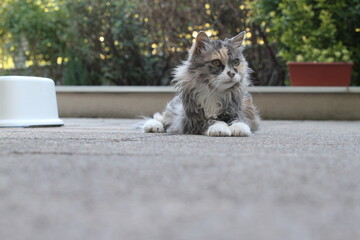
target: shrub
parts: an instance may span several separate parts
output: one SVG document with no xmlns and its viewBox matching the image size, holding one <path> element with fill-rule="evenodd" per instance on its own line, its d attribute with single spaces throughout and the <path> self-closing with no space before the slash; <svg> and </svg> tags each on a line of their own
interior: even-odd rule
<svg viewBox="0 0 360 240">
<path fill-rule="evenodd" d="M 258 0 L 256 1 L 248 1 L 252 9 L 252 21 L 263 27 L 263 30 L 268 32 L 268 36 L 272 42 L 276 42 L 279 50 L 278 54 L 284 61 L 313 62 L 346 62 L 355 61 L 355 69 L 353 79 L 353 83 L 359 83 L 358 75 L 360 59 L 360 44 L 359 33 L 354 32 L 360 16 L 360 6 L 356 0 L 336 0 L 332 1 L 318 0 L 300 0 L 296 1 L 288 0 Z"/>
<path fill-rule="evenodd" d="M 81 65 L 83 71 L 87 72 L 87 84 L 99 84 L 99 82 L 120 85 L 153 85 L 156 78 L 161 80 L 166 77 L 162 75 L 162 65 L 167 64 L 159 60 L 158 56 L 151 54 L 151 39 L 144 33 L 145 29 L 145 23 L 136 12 L 134 1 L 117 1 L 107 2 L 99 0 L 80 0 L 78 1 L 68 1 L 66 6 L 73 23 L 69 31 L 68 51 L 71 56 L 67 65 L 67 76 L 77 74 L 71 72 L 78 70 L 71 65 Z M 77 85 L 79 82 L 73 81 Z"/>
<path fill-rule="evenodd" d="M 249 24 L 245 21 L 249 13 L 244 0 L 217 0 L 195 1 L 161 0 L 121 0 L 117 1 L 113 0 L 2 0 L 0 4 L 0 66 L 9 63 L 12 58 L 15 62 L 16 69 L 11 72 L 33 72 L 32 74 L 55 78 L 58 84 L 85 85 L 111 84 L 118 85 L 159 85 L 168 84 L 171 80 L 171 70 L 185 58 L 197 31 L 204 30 L 214 39 L 230 37 L 244 30 L 248 30 L 246 54 L 251 66 L 256 72 L 253 82 L 258 85 L 282 85 L 284 78 L 283 70 L 274 53 L 274 47 L 265 40 L 265 32 L 255 24 Z M 17 70 L 30 67 L 24 71 Z"/>
</svg>

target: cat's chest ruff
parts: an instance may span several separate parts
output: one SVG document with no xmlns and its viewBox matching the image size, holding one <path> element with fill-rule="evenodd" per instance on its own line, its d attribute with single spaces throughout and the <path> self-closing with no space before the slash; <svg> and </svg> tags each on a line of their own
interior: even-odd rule
<svg viewBox="0 0 360 240">
<path fill-rule="evenodd" d="M 204 112 L 206 118 L 217 118 L 218 114 L 219 116 L 221 111 L 222 105 L 220 101 L 213 101 L 213 99 L 208 100 L 210 101 L 205 101 L 203 105 L 201 107 L 203 108 Z"/>
<path fill-rule="evenodd" d="M 204 94 L 198 98 L 198 104 L 201 109 L 203 109 L 205 117 L 208 118 L 217 118 L 223 111 L 225 107 L 226 109 L 226 101 L 220 96 L 216 94 L 210 94 L 206 95 Z"/>
</svg>

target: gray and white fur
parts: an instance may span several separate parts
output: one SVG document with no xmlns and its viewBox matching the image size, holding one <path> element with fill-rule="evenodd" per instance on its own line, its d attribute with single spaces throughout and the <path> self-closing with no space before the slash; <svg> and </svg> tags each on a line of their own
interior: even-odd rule
<svg viewBox="0 0 360 240">
<path fill-rule="evenodd" d="M 174 78 L 173 82 L 177 91 L 176 96 L 168 103 L 166 108 L 163 113 L 155 113 L 154 118 L 146 121 L 142 128 L 144 132 L 166 132 L 180 134 L 202 134 L 210 136 L 250 136 L 258 127 L 260 118 L 258 113 L 252 102 L 251 96 L 246 89 L 250 85 L 249 77 L 250 69 L 242 53 L 243 48 L 242 45 L 246 32 L 243 32 L 232 38 L 223 40 L 210 40 L 205 32 L 200 32 L 197 36 L 195 41 L 189 52 L 189 58 L 174 70 Z"/>
</svg>

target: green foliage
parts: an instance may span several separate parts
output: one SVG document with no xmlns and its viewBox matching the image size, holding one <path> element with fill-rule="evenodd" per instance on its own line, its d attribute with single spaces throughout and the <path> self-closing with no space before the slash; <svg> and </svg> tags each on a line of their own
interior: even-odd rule
<svg viewBox="0 0 360 240">
<path fill-rule="evenodd" d="M 15 72 L 24 68 L 24 74 L 30 71 L 32 75 L 55 77 L 57 84 L 80 85 L 94 85 L 103 84 L 126 85 L 157 85 L 168 84 L 171 80 L 171 70 L 178 64 L 187 57 L 187 53 L 192 44 L 193 37 L 201 30 L 205 31 L 214 39 L 230 37 L 246 29 L 249 33 L 246 43 L 251 46 L 246 51 L 251 66 L 257 73 L 254 77 L 254 83 L 280 85 L 283 81 L 283 70 L 273 59 L 273 48 L 265 42 L 264 46 L 256 44 L 260 41 L 263 45 L 264 32 L 254 24 L 248 25 L 245 20 L 248 15 L 244 0 L 213 0 L 189 1 L 167 0 L 11 0 L 1 0 L 0 5 L 0 70 L 2 66 L 13 67 L 10 60 L 14 61 Z"/>
<path fill-rule="evenodd" d="M 339 27 L 336 23 L 337 19 L 336 12 L 346 11 L 349 7 L 346 0 L 335 0 L 330 2 L 323 0 L 279 0 L 273 1 L 267 0 L 251 1 L 253 9 L 253 21 L 263 23 L 262 26 L 270 29 L 269 35 L 272 41 L 278 42 L 279 54 L 285 61 L 314 62 L 333 62 L 338 61 L 343 62 L 347 62 L 351 61 L 351 54 L 348 47 L 344 43 L 341 36 L 338 35 Z"/>
<path fill-rule="evenodd" d="M 107 2 L 96 0 L 67 1 L 66 6 L 72 18 L 73 23 L 70 30 L 71 35 L 67 41 L 68 50 L 76 59 L 70 58 L 69 66 L 66 74 L 76 76 L 70 71 L 76 71 L 76 68 L 69 67 L 73 64 L 78 65 L 72 61 L 79 62 L 81 58 L 83 66 L 82 70 L 87 71 L 86 75 L 88 80 L 87 84 L 110 83 L 118 85 L 137 85 L 141 84 L 148 85 L 152 84 L 154 77 L 161 77 L 160 66 L 165 63 L 160 61 L 159 57 L 151 54 L 151 39 L 146 35 L 142 33 L 145 31 L 145 22 L 135 16 L 136 8 L 134 1 L 119 1 Z"/>
<path fill-rule="evenodd" d="M 82 59 L 79 59 L 75 57 L 73 57 L 66 65 L 66 67 L 63 74 L 64 74 L 64 79 L 63 84 L 66 85 L 99 85 L 101 84 L 100 79 L 101 79 L 99 75 L 94 71 L 87 69 L 86 65 L 83 63 Z"/>
<path fill-rule="evenodd" d="M 343 40 L 344 45 L 348 47 L 348 48 L 351 53 L 351 57 L 354 63 L 353 72 L 352 84 L 355 85 L 360 86 L 360 34 L 359 30 L 353 31 L 356 29 L 360 29 L 360 2 L 357 0 L 347 0 L 346 5 L 341 8 L 334 6 L 334 11 L 332 11 L 336 19 L 335 23 L 337 30 L 337 34 L 336 38 Z"/>
<path fill-rule="evenodd" d="M 61 7 L 64 1 L 60 0 L 47 0 L 43 1 L 29 0 L 3 0 L 0 4 L 0 42 L 3 47 L 3 53 L 7 52 L 14 58 L 15 66 L 25 67 L 25 61 L 30 61 L 33 65 L 37 66 L 42 62 L 49 64 L 57 64 L 57 59 L 64 55 L 65 47 L 65 40 L 62 34 L 66 28 L 66 13 Z"/>
</svg>

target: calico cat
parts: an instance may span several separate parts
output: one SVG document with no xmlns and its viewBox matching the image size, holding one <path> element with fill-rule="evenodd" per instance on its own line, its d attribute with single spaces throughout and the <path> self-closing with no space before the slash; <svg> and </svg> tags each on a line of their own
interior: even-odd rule
<svg viewBox="0 0 360 240">
<path fill-rule="evenodd" d="M 246 32 L 242 32 L 233 38 L 223 40 L 210 40 L 205 32 L 200 32 L 197 36 L 195 41 L 189 52 L 189 56 L 188 60 L 174 70 L 174 77 L 173 82 L 177 91 L 176 96 L 168 103 L 166 108 L 162 114 L 156 112 L 153 118 L 146 121 L 142 128 L 145 133 L 156 132 L 165 132 L 181 134 L 202 134 L 210 136 L 235 136 L 246 137 L 251 135 L 258 128 L 260 117 L 254 105 L 253 105 L 251 96 L 246 89 L 250 82 L 249 77 L 250 69 L 242 53 L 243 48 L 242 45 Z"/>
</svg>

